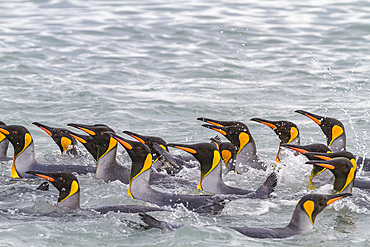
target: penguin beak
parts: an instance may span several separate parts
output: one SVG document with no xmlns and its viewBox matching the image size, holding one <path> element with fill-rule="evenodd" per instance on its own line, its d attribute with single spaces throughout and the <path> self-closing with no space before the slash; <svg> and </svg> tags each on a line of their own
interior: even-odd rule
<svg viewBox="0 0 370 247">
<path fill-rule="evenodd" d="M 166 145 L 169 147 L 172 147 L 183 150 L 187 152 L 192 154 L 196 154 L 197 152 L 191 145 L 177 144 L 170 143 Z"/>
<path fill-rule="evenodd" d="M 209 119 L 209 118 L 200 117 L 196 119 L 198 120 L 209 123 L 210 124 L 214 126 L 220 127 L 224 127 L 224 125 L 223 125 L 216 120 Z"/>
<path fill-rule="evenodd" d="M 33 124 L 45 131 L 49 136 L 52 136 L 52 128 L 48 126 L 41 124 L 37 122 L 33 122 L 32 124 Z"/>
<path fill-rule="evenodd" d="M 343 194 L 329 195 L 327 201 L 327 205 L 329 205 L 334 202 L 345 197 L 351 196 L 353 194 L 349 193 L 341 193 Z"/>
<path fill-rule="evenodd" d="M 331 161 L 323 161 L 325 160 L 321 161 L 322 160 L 318 161 L 307 161 L 306 164 L 316 165 L 322 167 L 332 170 L 336 169 L 334 168 L 336 167 L 329 162 Z"/>
<path fill-rule="evenodd" d="M 85 125 L 79 124 L 70 123 L 66 125 L 69 126 L 77 128 L 83 131 L 92 136 L 95 136 L 96 134 L 96 132 L 89 127 Z"/>
<path fill-rule="evenodd" d="M 316 123 L 319 125 L 321 125 L 322 121 L 324 118 L 324 117 L 314 114 L 308 112 L 303 110 L 297 110 L 294 112 L 299 113 L 303 115 L 310 118 L 311 119 Z"/>
<path fill-rule="evenodd" d="M 88 142 L 87 141 L 81 137 L 79 136 L 75 133 L 69 131 L 68 133 L 74 138 L 80 142 L 84 144 Z"/>
<path fill-rule="evenodd" d="M 144 141 L 145 137 L 144 139 L 143 136 L 137 134 L 129 131 L 123 131 L 123 133 L 128 135 L 134 138 L 138 141 L 142 143 L 142 144 L 146 144 L 145 139 Z"/>
<path fill-rule="evenodd" d="M 108 132 L 111 134 L 112 138 L 113 138 L 118 141 L 121 145 L 125 147 L 126 149 L 131 150 L 133 149 L 133 147 L 132 143 L 128 140 L 117 135 L 113 133 Z"/>
<path fill-rule="evenodd" d="M 253 118 L 249 120 L 254 121 L 260 123 L 261 123 L 268 126 L 272 129 L 274 130 L 278 128 L 277 127 L 276 125 L 272 123 L 272 121 L 267 120 L 259 118 Z"/>
<path fill-rule="evenodd" d="M 308 152 L 308 150 L 306 150 L 300 147 L 294 146 L 296 145 L 288 144 L 281 144 L 282 147 L 285 147 L 293 150 L 298 152 L 302 154 L 304 154 Z"/>
<path fill-rule="evenodd" d="M 202 125 L 202 126 L 216 131 L 225 136 L 227 135 L 225 128 L 221 126 L 217 126 L 205 124 Z"/>
<path fill-rule="evenodd" d="M 0 132 L 6 136 L 10 134 L 8 130 L 7 131 L 6 126 L 2 126 L 0 129 Z"/>
<path fill-rule="evenodd" d="M 44 179 L 50 182 L 54 182 L 55 180 L 54 178 L 49 175 L 51 174 L 45 173 L 34 171 L 26 171 L 26 173 L 34 175 Z"/>
</svg>

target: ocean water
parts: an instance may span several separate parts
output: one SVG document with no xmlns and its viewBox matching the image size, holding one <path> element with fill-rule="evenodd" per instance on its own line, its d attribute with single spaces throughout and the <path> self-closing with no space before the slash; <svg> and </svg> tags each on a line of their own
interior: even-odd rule
<svg viewBox="0 0 370 247">
<path fill-rule="evenodd" d="M 266 126 L 248 120 L 255 117 L 277 120 L 288 120 L 297 124 L 301 133 L 302 144 L 317 142 L 325 143 L 325 137 L 315 122 L 293 111 L 300 109 L 341 120 L 347 129 L 347 150 L 359 155 L 369 156 L 370 89 L 369 84 L 370 52 L 370 4 L 361 0 L 292 2 L 288 1 L 173 1 L 63 0 L 7 1 L 0 1 L 0 120 L 8 124 L 23 125 L 29 129 L 34 139 L 37 160 L 42 163 L 71 164 L 94 164 L 93 160 L 80 145 L 80 156 L 61 155 L 50 137 L 31 123 L 35 121 L 56 127 L 65 127 L 69 123 L 106 123 L 118 133 L 124 130 L 163 137 L 167 142 L 193 143 L 206 142 L 216 133 L 202 127 L 197 117 L 241 121 L 247 124 L 256 142 L 259 157 L 267 163 L 273 163 L 279 144 L 277 136 Z M 352 197 L 338 201 L 326 209 L 317 217 L 313 231 L 309 234 L 280 240 L 271 239 L 261 240 L 246 237 L 226 227 L 230 225 L 282 227 L 288 224 L 297 201 L 273 199 L 263 200 L 240 200 L 229 203 L 219 215 L 203 216 L 181 209 L 171 212 L 157 212 L 150 215 L 174 223 L 182 223 L 184 227 L 174 231 L 148 230 L 128 225 L 127 220 L 140 223 L 139 215 L 112 213 L 99 217 L 56 207 L 57 191 L 53 188 L 48 192 L 34 192 L 40 181 L 28 180 L 16 181 L 10 180 L 11 161 L 0 163 L 0 246 L 273 246 L 370 246 L 370 193 L 354 188 Z M 81 187 L 81 207 L 120 204 L 146 204 L 126 196 L 128 186 L 119 182 L 105 183 L 90 175 L 78 176 Z M 293 157 L 281 167 L 276 195 L 304 192 L 313 193 L 307 187 L 310 168 L 303 157 Z M 224 179 L 228 184 L 248 188 L 257 188 L 272 168 L 268 172 L 254 171 L 242 175 L 228 174 Z M 179 174 L 193 181 L 199 181 L 198 169 L 186 169 Z M 119 146 L 118 159 L 125 165 L 129 164 L 129 159 L 123 148 Z M 328 193 L 332 188 L 328 185 L 317 189 L 318 193 Z M 197 193 L 175 186 L 172 191 L 184 193 Z M 370 175 L 360 171 L 359 175 L 365 178 Z M 10 146 L 8 155 L 12 156 L 13 150 Z"/>
</svg>

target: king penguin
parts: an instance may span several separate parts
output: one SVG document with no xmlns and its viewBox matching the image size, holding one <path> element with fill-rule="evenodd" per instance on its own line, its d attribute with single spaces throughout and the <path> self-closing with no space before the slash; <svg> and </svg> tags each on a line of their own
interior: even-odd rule
<svg viewBox="0 0 370 247">
<path fill-rule="evenodd" d="M 333 174 L 335 178 L 333 184 L 335 193 L 352 193 L 352 189 L 354 185 L 355 175 L 356 169 L 348 158 L 339 157 L 337 158 L 333 158 L 330 160 L 311 160 L 306 162 L 308 164 L 320 166 L 329 169 Z"/>
<path fill-rule="evenodd" d="M 264 124 L 271 128 L 279 138 L 280 139 L 280 143 L 276 158 L 276 162 L 281 163 L 282 158 L 285 158 L 283 154 L 281 152 L 281 145 L 284 144 L 289 144 L 300 145 L 300 140 L 299 131 L 297 125 L 292 122 L 288 121 L 274 121 L 258 118 L 252 118 L 251 121 L 253 121 Z"/>
<path fill-rule="evenodd" d="M 221 121 L 205 118 L 198 118 L 197 120 L 203 121 L 211 124 L 212 125 L 203 124 L 202 126 L 216 131 L 225 136 L 235 147 L 236 151 L 235 172 L 240 174 L 247 171 L 250 168 L 260 169 L 265 170 L 267 169 L 266 164 L 259 160 L 255 143 L 253 138 L 248 128 L 244 123 L 232 121 Z"/>
<path fill-rule="evenodd" d="M 200 165 L 200 169 L 201 173 L 199 185 L 197 187 L 199 190 L 208 192 L 214 194 L 225 194 L 244 195 L 248 195 L 248 198 L 255 198 L 266 199 L 274 190 L 277 184 L 277 178 L 276 173 L 273 172 L 260 187 L 256 190 L 250 190 L 242 188 L 232 187 L 225 184 L 222 178 L 222 170 L 221 155 L 219 149 L 214 145 L 210 143 L 201 143 L 188 145 L 184 144 L 177 144 L 171 143 L 167 146 L 183 150 L 191 154 L 199 161 Z"/>
<path fill-rule="evenodd" d="M 347 151 L 339 151 L 341 152 L 329 153 L 318 153 L 310 152 L 304 153 L 304 157 L 305 156 L 311 161 L 323 160 L 327 161 L 331 160 L 335 158 L 346 158 L 351 161 L 352 166 L 351 170 L 352 168 L 354 170 L 354 174 L 350 173 L 346 176 L 350 176 L 354 175 L 355 179 L 353 179 L 354 181 L 353 186 L 360 189 L 365 189 L 369 190 L 370 188 L 370 180 L 360 177 L 357 174 L 357 165 L 355 157 L 353 154 Z M 348 181 L 352 179 L 351 178 L 347 178 L 344 180 Z"/>
<path fill-rule="evenodd" d="M 152 156 L 151 152 L 148 146 L 142 143 L 135 141 L 131 141 L 112 133 L 112 137 L 116 139 L 126 150 L 130 157 L 132 162 L 128 195 L 133 198 L 155 204 L 161 207 L 164 206 L 176 207 L 180 204 L 192 211 L 200 213 L 218 213 L 224 206 L 224 198 L 216 196 L 206 195 L 192 195 L 176 194 L 164 193 L 154 189 L 150 186 L 149 182 L 151 174 Z"/>
<path fill-rule="evenodd" d="M 8 147 L 9 145 L 9 141 L 4 134 L 0 132 L 0 161 L 8 161 L 12 159 L 12 158 L 7 156 Z M 0 127 L 7 125 L 4 122 L 0 121 Z"/>
<path fill-rule="evenodd" d="M 32 124 L 36 125 L 47 133 L 59 147 L 62 154 L 65 153 L 76 155 L 77 153 L 77 143 L 75 139 L 75 138 L 70 135 L 68 130 L 64 128 L 56 128 L 45 125 L 37 122 L 33 122 Z"/>
<path fill-rule="evenodd" d="M 95 172 L 95 167 L 82 166 L 70 165 L 44 165 L 39 163 L 35 160 L 34 145 L 33 139 L 29 131 L 25 127 L 17 125 L 0 126 L 0 132 L 5 135 L 7 139 L 11 142 L 14 148 L 14 154 L 13 163 L 11 171 L 11 178 L 35 177 L 25 172 L 31 170 L 37 171 L 50 172 L 64 171 L 62 172 L 76 172 L 80 174 L 85 174 L 91 172 Z"/>
<path fill-rule="evenodd" d="M 312 231 L 316 217 L 320 213 L 329 205 L 338 200 L 352 195 L 349 193 L 344 193 L 340 194 L 329 195 L 321 194 L 309 194 L 302 197 L 297 204 L 293 213 L 290 223 L 286 227 L 278 228 L 257 227 L 241 226 L 230 226 L 228 227 L 246 236 L 254 238 L 287 238 L 296 235 L 306 234 Z M 140 213 L 139 215 L 144 223 L 153 228 L 158 228 L 164 230 L 174 230 L 184 226 L 177 224 L 172 224 L 164 221 L 160 221 L 145 213 Z"/>
<path fill-rule="evenodd" d="M 342 151 L 346 151 L 346 135 L 344 126 L 341 121 L 334 118 L 321 116 L 302 110 L 296 110 L 295 112 L 299 113 L 313 120 L 317 124 L 319 125 L 322 131 L 325 135 L 327 140 L 327 144 L 331 151 L 334 152 Z M 356 155 L 356 161 L 359 168 L 364 171 L 370 171 L 370 159 L 365 157 L 359 156 Z"/>
<path fill-rule="evenodd" d="M 60 173 L 62 172 L 54 173 L 49 173 L 34 171 L 27 171 L 27 173 L 44 179 L 50 182 L 53 186 L 57 188 L 59 192 L 58 205 L 69 208 L 73 210 L 81 209 L 80 206 L 80 187 L 78 179 L 74 175 L 70 173 Z M 110 206 L 105 206 L 93 208 L 85 209 L 86 210 L 92 210 L 104 214 L 110 212 L 133 213 L 145 212 L 158 211 L 163 211 L 165 210 L 158 207 L 154 207 L 135 205 L 114 205 Z"/>
</svg>

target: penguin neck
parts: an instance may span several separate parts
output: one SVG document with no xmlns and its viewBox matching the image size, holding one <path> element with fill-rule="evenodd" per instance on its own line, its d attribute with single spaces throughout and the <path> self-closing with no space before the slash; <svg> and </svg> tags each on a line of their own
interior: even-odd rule
<svg viewBox="0 0 370 247">
<path fill-rule="evenodd" d="M 337 138 L 333 141 L 329 147 L 332 152 L 346 151 L 346 138 L 344 134 L 343 135 Z M 328 146 L 330 144 L 330 143 L 329 139 L 327 142 Z"/>
<path fill-rule="evenodd" d="M 148 169 L 137 176 L 133 178 L 130 178 L 129 188 L 128 193 L 128 195 L 132 196 L 132 198 L 146 200 L 148 195 L 152 193 L 149 193 L 153 190 L 150 186 L 149 184 L 151 169 Z"/>
<path fill-rule="evenodd" d="M 223 180 L 222 177 L 222 169 L 221 167 L 222 165 L 220 161 L 217 166 L 205 176 L 202 179 L 201 177 L 200 185 L 202 190 L 212 193 L 222 193 L 221 191 L 223 187 L 226 187 L 226 185 Z"/>
<path fill-rule="evenodd" d="M 118 164 L 116 158 L 117 150 L 117 146 L 116 146 L 99 158 L 97 162 L 96 175 L 97 179 L 98 178 L 104 179 L 109 172 L 111 172 L 113 168 L 114 167 L 118 166 Z"/>
<path fill-rule="evenodd" d="M 0 142 L 0 158 L 5 157 L 7 157 L 7 152 L 9 144 L 8 138 L 7 140 L 6 138 L 4 139 Z"/>
<path fill-rule="evenodd" d="M 303 211 L 303 208 L 302 210 L 298 204 L 294 212 L 291 220 L 286 229 L 289 229 L 295 232 L 297 233 L 295 234 L 305 234 L 310 232 L 313 228 L 313 224 L 308 216 L 306 212 Z"/>
<path fill-rule="evenodd" d="M 344 174 L 339 175 L 341 176 L 337 175 L 336 174 L 334 181 L 333 186 L 334 184 L 334 190 L 338 192 L 336 193 L 352 193 L 352 189 L 354 184 L 353 178 L 347 185 L 347 178 L 348 174 L 344 175 Z"/>
<path fill-rule="evenodd" d="M 244 166 L 255 162 L 258 161 L 258 157 L 256 153 L 257 153 L 256 147 L 255 143 L 251 137 L 251 141 L 240 150 L 237 150 L 238 153 L 237 154 L 235 162 L 235 168 L 237 173 L 242 173 L 242 167 Z"/>
<path fill-rule="evenodd" d="M 12 173 L 14 172 L 13 170 L 15 169 L 19 176 L 24 177 L 24 176 L 28 176 L 25 172 L 29 170 L 30 170 L 31 166 L 38 163 L 35 161 L 34 146 L 33 142 L 21 152 L 17 155 L 14 154 L 13 162 Z"/>
<path fill-rule="evenodd" d="M 80 193 L 79 191 L 77 192 L 71 196 L 64 200 L 63 200 L 60 202 L 58 204 L 64 207 L 67 207 L 73 210 L 79 209 L 80 207 Z"/>
</svg>

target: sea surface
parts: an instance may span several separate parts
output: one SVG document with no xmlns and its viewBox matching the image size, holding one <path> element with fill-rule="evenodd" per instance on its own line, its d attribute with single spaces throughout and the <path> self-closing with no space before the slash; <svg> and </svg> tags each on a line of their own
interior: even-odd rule
<svg viewBox="0 0 370 247">
<path fill-rule="evenodd" d="M 107 124 L 118 133 L 128 130 L 145 135 L 160 136 L 168 142 L 189 143 L 207 142 L 217 133 L 202 127 L 197 117 L 241 121 L 247 124 L 256 142 L 259 158 L 273 165 L 279 143 L 278 137 L 266 126 L 249 120 L 254 117 L 276 120 L 288 120 L 298 124 L 303 145 L 315 142 L 326 143 L 325 137 L 318 126 L 311 120 L 293 111 L 300 109 L 339 119 L 345 125 L 347 136 L 347 150 L 359 155 L 369 156 L 370 86 L 370 6 L 368 1 L 354 0 L 332 1 L 257 1 L 195 0 L 191 1 L 50 0 L 1 0 L 0 8 L 0 120 L 8 124 L 24 125 L 34 137 L 36 159 L 41 163 L 94 165 L 94 161 L 80 144 L 78 156 L 61 155 L 57 146 L 47 134 L 31 123 L 35 121 L 54 127 L 67 127 L 68 123 Z M 10 180 L 11 162 L 0 162 L 0 246 L 312 246 L 370 246 L 370 192 L 354 188 L 352 197 L 335 202 L 318 215 L 313 231 L 308 234 L 279 240 L 271 239 L 260 240 L 246 237 L 226 227 L 237 225 L 283 227 L 289 222 L 297 200 L 280 200 L 278 196 L 296 193 L 330 193 L 331 185 L 323 186 L 314 191 L 308 190 L 308 179 L 311 168 L 301 156 L 292 156 L 279 167 L 279 179 L 274 198 L 266 200 L 240 200 L 229 203 L 219 215 L 203 216 L 181 208 L 171 212 L 156 212 L 151 215 L 161 220 L 184 224 L 183 228 L 174 231 L 148 230 L 128 224 L 127 220 L 142 223 L 136 214 L 110 213 L 102 217 L 61 208 L 56 205 L 58 193 L 54 187 L 48 192 L 35 192 L 40 180 Z M 118 204 L 146 204 L 126 196 L 128 186 L 119 182 L 105 183 L 91 175 L 79 176 L 82 208 Z M 253 170 L 244 175 L 228 174 L 223 179 L 230 185 L 251 189 L 258 187 L 272 170 L 272 166 L 265 172 Z M 179 175 L 195 182 L 199 180 L 199 169 L 184 169 Z M 129 165 L 131 160 L 120 145 L 117 158 L 124 165 Z M 174 189 L 155 188 L 162 191 L 185 193 L 198 193 L 174 185 Z M 359 176 L 369 178 L 370 174 L 359 171 Z M 11 144 L 7 155 L 13 156 Z M 181 154 L 181 150 L 170 150 L 176 154 Z"/>
</svg>

